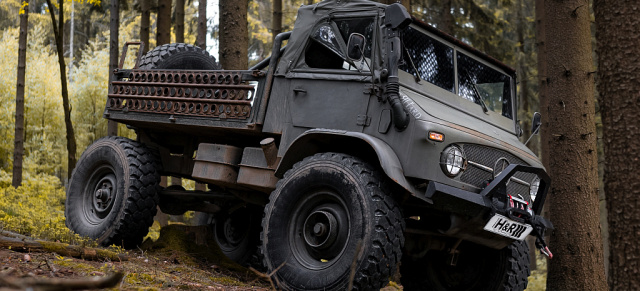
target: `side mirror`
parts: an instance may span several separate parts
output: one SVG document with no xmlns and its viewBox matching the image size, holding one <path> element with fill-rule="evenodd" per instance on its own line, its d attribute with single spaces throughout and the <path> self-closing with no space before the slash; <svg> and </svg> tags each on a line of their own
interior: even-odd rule
<svg viewBox="0 0 640 291">
<path fill-rule="evenodd" d="M 412 21 L 411 15 L 408 12 L 405 7 L 398 3 L 395 3 L 388 6 L 385 10 L 385 16 L 384 25 L 394 30 L 397 29 L 403 29 L 410 25 Z"/>
<path fill-rule="evenodd" d="M 532 125 L 531 134 L 533 135 L 538 134 L 539 129 L 541 125 L 541 115 L 539 112 L 535 112 L 532 119 Z"/>
<path fill-rule="evenodd" d="M 366 39 L 362 34 L 356 33 L 352 33 L 349 38 L 347 46 L 347 56 L 350 60 L 355 61 L 360 61 L 363 57 L 363 51 L 365 44 Z"/>
<path fill-rule="evenodd" d="M 530 136 L 524 144 L 526 145 L 531 139 L 534 135 L 538 134 L 541 124 L 541 115 L 539 112 L 535 112 L 532 119 L 532 125 L 531 134 Z"/>
</svg>

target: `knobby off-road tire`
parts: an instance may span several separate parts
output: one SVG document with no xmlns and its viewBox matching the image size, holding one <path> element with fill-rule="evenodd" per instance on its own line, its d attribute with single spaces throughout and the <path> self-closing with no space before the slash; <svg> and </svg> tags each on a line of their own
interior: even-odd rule
<svg viewBox="0 0 640 291">
<path fill-rule="evenodd" d="M 262 223 L 263 229 L 261 250 L 269 272 L 275 272 L 272 278 L 279 288 L 287 290 L 346 290 L 351 283 L 353 290 L 377 290 L 387 284 L 401 258 L 401 249 L 404 243 L 404 222 L 400 209 L 390 194 L 386 184 L 386 178 L 375 169 L 358 158 L 338 153 L 321 153 L 304 159 L 287 172 L 270 196 Z"/>
<path fill-rule="evenodd" d="M 468 290 L 481 290 L 520 291 L 526 289 L 530 272 L 529 249 L 525 241 L 517 241 L 501 250 L 495 250 L 469 243 L 461 243 L 461 251 L 456 266 L 451 266 L 451 257 L 447 251 L 430 251 L 423 258 L 415 259 L 404 256 L 400 268 L 401 276 L 401 282 L 405 290 L 429 290 L 440 291 L 449 290 L 453 291 Z"/>
<path fill-rule="evenodd" d="M 139 66 L 142 69 L 174 69 L 197 70 L 219 70 L 221 67 L 214 57 L 208 54 L 208 52 L 198 47 L 189 44 L 179 43 L 172 43 L 159 46 L 148 52 L 141 58 Z"/>
<path fill-rule="evenodd" d="M 227 205 L 217 214 L 199 213 L 195 216 L 197 225 L 207 225 L 211 227 L 215 240 L 223 254 L 233 261 L 243 266 L 247 267 L 251 266 L 258 270 L 263 270 L 262 262 L 257 262 L 255 258 L 258 247 L 260 242 L 259 237 L 261 226 L 261 208 L 250 205 L 238 208 L 233 205 Z"/>
<path fill-rule="evenodd" d="M 96 141 L 85 150 L 72 174 L 67 193 L 65 213 L 67 226 L 73 231 L 81 235 L 96 239 L 100 244 L 107 246 L 112 244 L 121 245 L 127 248 L 133 248 L 140 244 L 146 235 L 156 213 L 160 178 L 159 170 L 161 166 L 155 154 L 143 145 L 137 142 L 121 137 L 106 137 Z"/>
</svg>

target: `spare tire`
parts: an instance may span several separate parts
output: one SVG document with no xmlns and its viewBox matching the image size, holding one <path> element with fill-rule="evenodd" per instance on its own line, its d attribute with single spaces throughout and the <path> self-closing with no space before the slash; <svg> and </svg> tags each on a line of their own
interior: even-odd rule
<svg viewBox="0 0 640 291">
<path fill-rule="evenodd" d="M 196 70 L 220 70 L 221 68 L 220 64 L 216 61 L 215 57 L 211 56 L 207 51 L 193 45 L 181 43 L 174 43 L 159 46 L 148 52 L 141 58 L 139 66 L 142 69 L 173 69 Z"/>
</svg>

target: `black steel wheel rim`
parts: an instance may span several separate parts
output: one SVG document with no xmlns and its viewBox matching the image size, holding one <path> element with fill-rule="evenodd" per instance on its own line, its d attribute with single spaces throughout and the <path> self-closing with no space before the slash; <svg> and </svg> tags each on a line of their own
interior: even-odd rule
<svg viewBox="0 0 640 291">
<path fill-rule="evenodd" d="M 102 223 L 110 213 L 115 203 L 114 203 L 118 195 L 117 186 L 117 178 L 114 170 L 110 165 L 104 164 L 94 168 L 85 186 L 83 193 L 83 213 L 86 219 L 90 224 L 97 225 Z"/>
<path fill-rule="evenodd" d="M 331 189 L 319 189 L 312 192 L 295 205 L 288 227 L 289 239 L 293 257 L 304 267 L 315 270 L 326 269 L 339 260 L 349 241 L 350 231 L 350 210 L 340 195 Z"/>
<path fill-rule="evenodd" d="M 229 252 L 240 248 L 248 236 L 249 234 L 251 222 L 251 214 L 246 211 L 238 210 L 228 216 L 216 219 L 215 224 L 215 233 L 219 247 L 224 251 Z"/>
</svg>

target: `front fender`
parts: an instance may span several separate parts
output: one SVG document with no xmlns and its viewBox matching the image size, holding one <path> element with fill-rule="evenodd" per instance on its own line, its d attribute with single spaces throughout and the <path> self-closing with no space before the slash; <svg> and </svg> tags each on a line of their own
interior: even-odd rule
<svg viewBox="0 0 640 291">
<path fill-rule="evenodd" d="M 368 160 L 375 158 L 386 175 L 395 183 L 413 195 L 419 197 L 423 196 L 417 189 L 406 180 L 402 166 L 397 156 L 392 148 L 385 142 L 375 137 L 363 133 L 337 130 L 323 129 L 312 129 L 305 132 L 295 139 L 286 151 L 281 160 L 277 168 L 275 175 L 280 177 L 297 162 L 308 156 L 321 152 L 340 152 L 353 155 Z"/>
</svg>

